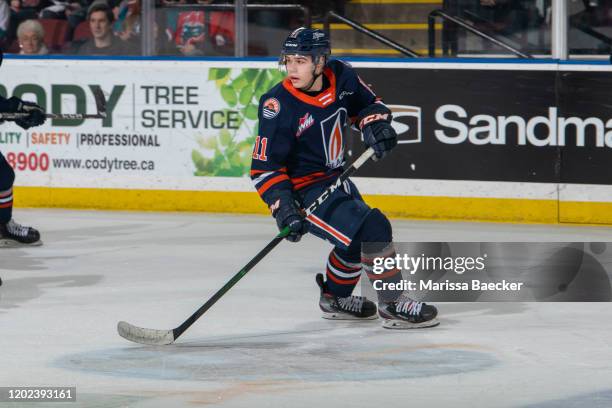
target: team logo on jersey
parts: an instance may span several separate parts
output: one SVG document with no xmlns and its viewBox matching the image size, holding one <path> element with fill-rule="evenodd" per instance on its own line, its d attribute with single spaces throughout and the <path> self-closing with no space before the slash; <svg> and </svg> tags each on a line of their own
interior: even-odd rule
<svg viewBox="0 0 612 408">
<path fill-rule="evenodd" d="M 340 108 L 332 115 L 321 122 L 322 138 L 326 156 L 326 165 L 331 168 L 336 168 L 340 166 L 344 163 L 344 153 L 343 132 L 346 125 L 347 113 L 346 108 Z"/>
<path fill-rule="evenodd" d="M 311 114 L 310 113 L 306 113 L 303 117 L 299 118 L 298 129 L 296 134 L 296 138 L 301 136 L 304 132 L 305 131 L 314 124 L 314 120 Z"/>
<path fill-rule="evenodd" d="M 262 111 L 263 117 L 267 119 L 271 119 L 275 117 L 279 114 L 281 107 L 280 102 L 275 98 L 269 98 L 263 103 L 263 107 Z"/>
</svg>

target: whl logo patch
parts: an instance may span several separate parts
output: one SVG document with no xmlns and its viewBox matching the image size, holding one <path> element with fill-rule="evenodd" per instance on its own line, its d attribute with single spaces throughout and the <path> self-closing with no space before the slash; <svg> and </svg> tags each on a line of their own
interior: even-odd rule
<svg viewBox="0 0 612 408">
<path fill-rule="evenodd" d="M 299 119 L 298 128 L 296 135 L 296 138 L 301 136 L 304 132 L 305 131 L 314 124 L 314 120 L 310 113 L 306 113 L 304 116 Z"/>
<path fill-rule="evenodd" d="M 332 115 L 321 122 L 322 137 L 323 144 L 325 148 L 326 160 L 326 165 L 331 168 L 341 167 L 344 162 L 344 153 L 343 132 L 346 125 L 347 116 L 347 112 L 345 108 L 340 108 Z"/>
</svg>

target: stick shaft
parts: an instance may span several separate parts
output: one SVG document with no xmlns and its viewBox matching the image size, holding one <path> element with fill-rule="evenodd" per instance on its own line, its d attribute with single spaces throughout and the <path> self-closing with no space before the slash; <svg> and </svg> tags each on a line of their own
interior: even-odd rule
<svg viewBox="0 0 612 408">
<path fill-rule="evenodd" d="M 49 119 L 73 119 L 77 120 L 84 119 L 103 119 L 107 117 L 106 108 L 106 100 L 100 87 L 95 87 L 93 91 L 97 112 L 96 114 L 60 114 L 46 113 L 45 117 Z M 30 115 L 29 113 L 19 112 L 0 112 L 0 120 L 4 120 L 15 121 L 26 117 Z"/>
<path fill-rule="evenodd" d="M 44 116 L 49 119 L 102 119 L 107 116 L 104 114 L 52 114 L 48 113 Z M 25 118 L 30 115 L 27 113 L 0 113 L 0 120 L 6 120 L 13 121 Z"/>
<path fill-rule="evenodd" d="M 290 233 L 289 228 L 286 227 L 274 238 L 252 259 L 203 305 L 178 327 L 172 330 L 175 341 L 180 336 L 211 307 L 230 289 L 270 252 Z M 357 160 L 340 175 L 335 183 L 331 185 L 315 200 L 313 204 L 306 209 L 308 215 L 312 214 L 333 192 L 374 154 L 373 148 L 368 148 Z"/>
</svg>

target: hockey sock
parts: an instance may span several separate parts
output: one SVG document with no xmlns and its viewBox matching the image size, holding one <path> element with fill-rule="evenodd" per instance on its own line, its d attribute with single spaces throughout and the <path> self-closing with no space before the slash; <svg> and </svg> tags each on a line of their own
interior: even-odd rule
<svg viewBox="0 0 612 408">
<path fill-rule="evenodd" d="M 330 293 L 338 297 L 349 297 L 360 278 L 361 272 L 361 266 L 360 262 L 352 263 L 342 258 L 336 254 L 335 250 L 332 250 L 329 255 L 327 263 L 326 272 L 327 277 L 326 282 L 327 287 Z"/>
<path fill-rule="evenodd" d="M 364 245 L 364 251 L 362 254 L 362 264 L 365 271 L 373 286 L 376 290 L 379 302 L 381 303 L 394 301 L 402 294 L 403 290 L 393 288 L 401 285 L 389 285 L 399 283 L 402 279 L 401 271 L 397 267 L 385 268 L 384 265 L 380 265 L 376 260 L 382 258 L 395 257 L 395 252 L 393 243 L 387 243 L 384 247 L 374 244 L 368 244 Z"/>
<path fill-rule="evenodd" d="M 15 177 L 15 173 L 2 154 L 0 152 L 0 223 L 5 224 L 12 218 L 13 196 L 13 190 L 12 188 Z"/>
<path fill-rule="evenodd" d="M 13 197 L 12 188 L 4 191 L 0 191 L 0 223 L 3 224 L 7 223 L 11 219 L 12 213 Z"/>
</svg>

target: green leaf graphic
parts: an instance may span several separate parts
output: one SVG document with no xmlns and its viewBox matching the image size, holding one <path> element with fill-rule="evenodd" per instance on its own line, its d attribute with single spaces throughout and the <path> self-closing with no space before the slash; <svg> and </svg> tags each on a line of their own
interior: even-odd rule
<svg viewBox="0 0 612 408">
<path fill-rule="evenodd" d="M 245 69 L 211 68 L 208 74 L 208 80 L 214 83 L 226 105 L 219 108 L 225 112 L 239 112 L 232 121 L 232 128 L 220 129 L 216 135 L 198 139 L 198 144 L 206 153 L 207 158 L 195 149 L 191 154 L 195 169 L 194 176 L 222 176 L 243 177 L 249 173 L 255 137 L 258 133 L 258 106 L 260 97 L 273 86 L 283 79 L 283 74 L 275 69 L 261 69 L 249 68 Z M 224 127 L 229 124 L 225 122 Z M 245 139 L 239 140 L 247 135 Z"/>
<path fill-rule="evenodd" d="M 231 82 L 231 85 L 236 92 L 240 92 L 248 83 L 248 81 L 245 76 L 246 75 L 242 74 L 239 76 Z"/>
<path fill-rule="evenodd" d="M 241 91 L 239 97 L 239 102 L 243 105 L 247 105 L 251 102 L 253 95 L 253 89 L 251 85 L 247 84 Z"/>
<path fill-rule="evenodd" d="M 229 147 L 232 142 L 232 137 L 230 133 L 227 129 L 222 129 L 220 132 L 219 137 L 219 141 L 222 147 Z M 226 153 L 227 155 L 227 151 L 226 149 Z"/>
<path fill-rule="evenodd" d="M 219 80 L 230 76 L 231 70 L 230 68 L 217 68 L 216 70 L 216 74 L 215 79 Z"/>
<path fill-rule="evenodd" d="M 244 114 L 247 119 L 253 120 L 257 120 L 258 118 L 258 106 L 252 104 L 248 106 L 244 109 Z"/>
<path fill-rule="evenodd" d="M 232 107 L 236 105 L 237 101 L 237 96 L 235 91 L 232 87 L 227 85 L 222 85 L 220 91 L 221 91 L 221 95 L 224 100 L 228 105 Z"/>
<path fill-rule="evenodd" d="M 217 73 L 218 69 L 216 68 L 210 68 L 209 71 L 208 76 L 208 80 L 216 80 L 217 78 Z"/>
<path fill-rule="evenodd" d="M 245 69 L 244 72 L 245 78 L 246 78 L 248 82 L 252 82 L 257 76 L 259 74 L 259 70 L 257 69 Z"/>
</svg>

